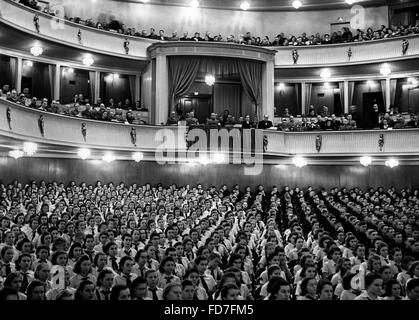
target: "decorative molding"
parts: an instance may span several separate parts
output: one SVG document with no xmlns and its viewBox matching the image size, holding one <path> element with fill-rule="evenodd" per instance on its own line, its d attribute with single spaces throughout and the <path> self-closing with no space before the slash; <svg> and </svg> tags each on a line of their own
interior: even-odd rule
<svg viewBox="0 0 419 320">
<path fill-rule="evenodd" d="M 134 128 L 132 128 L 130 132 L 131 141 L 134 146 L 136 146 L 137 138 L 136 129 Z"/>
<path fill-rule="evenodd" d="M 40 31 L 39 15 L 37 14 L 35 14 L 33 20 L 34 25 L 37 32 L 38 34 Z"/>
<path fill-rule="evenodd" d="M 316 151 L 319 152 L 321 151 L 322 143 L 322 137 L 320 134 L 316 136 L 315 144 L 316 148 Z"/>
<path fill-rule="evenodd" d="M 42 115 L 40 115 L 38 119 L 38 127 L 40 131 L 42 137 L 44 137 L 45 131 L 44 116 Z"/>
<path fill-rule="evenodd" d="M 161 43 L 156 43 L 150 46 L 147 50 L 149 55 L 152 59 L 162 55 L 169 56 L 181 55 L 206 56 L 216 56 L 234 58 L 238 58 L 264 61 L 266 62 L 275 60 L 275 56 L 276 50 L 268 49 L 262 47 L 250 46 L 229 43 L 197 42 L 163 42 Z"/>
<path fill-rule="evenodd" d="M 383 148 L 385 143 L 384 134 L 380 134 L 379 136 L 378 145 L 381 152 Z"/>
<path fill-rule="evenodd" d="M 87 128 L 86 123 L 81 123 L 81 131 L 83 138 L 84 142 L 86 142 L 87 130 Z"/>
<path fill-rule="evenodd" d="M 405 38 L 402 42 L 402 52 L 403 56 L 406 55 L 407 52 L 409 47 L 409 41 L 406 39 Z"/>
<path fill-rule="evenodd" d="M 8 106 L 6 112 L 6 116 L 8 124 L 10 130 L 12 130 L 11 121 L 12 121 L 11 114 L 11 110 L 10 106 Z"/>
</svg>

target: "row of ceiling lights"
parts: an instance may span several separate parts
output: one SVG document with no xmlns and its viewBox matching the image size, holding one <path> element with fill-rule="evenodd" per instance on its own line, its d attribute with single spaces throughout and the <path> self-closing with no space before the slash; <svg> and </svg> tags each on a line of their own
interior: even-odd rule
<svg viewBox="0 0 419 320">
<path fill-rule="evenodd" d="M 307 161 L 304 157 L 300 156 L 295 156 L 292 161 L 292 163 L 296 166 L 300 168 L 303 167 L 307 165 Z M 359 158 L 359 161 L 362 166 L 367 167 L 372 164 L 372 158 L 369 156 L 364 156 Z M 393 158 L 390 158 L 384 162 L 386 166 L 391 168 L 396 167 L 400 164 L 398 160 Z"/>
<path fill-rule="evenodd" d="M 36 57 L 40 56 L 43 52 L 43 48 L 42 47 L 38 45 L 34 45 L 34 46 L 30 48 L 30 53 Z M 82 61 L 83 65 L 87 66 L 91 66 L 94 62 L 93 56 L 90 54 L 85 54 L 82 59 Z"/>
<path fill-rule="evenodd" d="M 23 150 L 16 149 L 9 151 L 9 156 L 15 158 L 13 159 L 18 159 L 24 156 L 33 156 L 38 150 L 38 144 L 31 142 L 25 142 L 23 145 Z M 91 155 L 91 151 L 86 148 L 80 148 L 77 153 L 80 158 L 84 160 L 88 159 Z M 102 156 L 102 160 L 109 163 L 117 159 L 111 152 L 104 152 L 106 153 Z M 135 162 L 139 162 L 143 160 L 144 156 L 142 152 L 133 152 L 131 156 Z"/>
<path fill-rule="evenodd" d="M 37 152 L 38 148 L 38 144 L 31 142 L 25 142 L 23 146 L 23 150 L 17 149 L 9 151 L 9 155 L 15 159 L 19 159 L 25 155 L 29 156 L 33 156 Z M 222 153 L 215 153 L 212 157 L 212 162 L 206 157 L 202 157 L 197 160 L 191 161 L 189 162 L 192 164 L 196 163 L 204 165 L 211 163 L 222 163 L 226 160 Z M 300 168 L 307 165 L 307 161 L 304 157 L 300 156 L 295 156 L 292 161 L 294 165 Z M 78 156 L 84 160 L 88 159 L 91 155 L 91 151 L 86 148 L 79 148 L 78 151 Z M 372 164 L 372 158 L 369 156 L 364 156 L 359 159 L 361 165 L 367 167 Z M 107 152 L 102 156 L 102 160 L 109 163 L 117 159 L 111 152 Z M 391 158 L 385 161 L 385 165 L 391 168 L 399 166 L 399 161 L 393 158 Z M 135 162 L 139 162 L 143 160 L 144 156 L 142 152 L 133 152 L 131 156 Z"/>
<path fill-rule="evenodd" d="M 391 68 L 389 64 L 385 63 L 381 66 L 380 70 L 380 74 L 386 77 L 390 75 L 391 73 Z M 327 81 L 328 80 L 332 77 L 332 74 L 330 70 L 330 69 L 325 68 L 327 69 L 323 69 L 320 73 L 320 76 L 323 80 Z"/>
<path fill-rule="evenodd" d="M 292 6 L 296 9 L 298 9 L 303 6 L 303 4 L 301 0 L 293 0 L 292 2 Z M 240 8 L 245 11 L 249 9 L 250 7 L 250 3 L 247 1 L 242 1 L 240 4 Z M 192 0 L 189 2 L 189 6 L 193 8 L 197 8 L 201 5 L 200 4 L 198 0 Z M 358 0 L 345 0 L 346 3 L 350 5 L 356 2 Z M 151 0 L 141 0 L 142 3 L 147 3 Z"/>
</svg>

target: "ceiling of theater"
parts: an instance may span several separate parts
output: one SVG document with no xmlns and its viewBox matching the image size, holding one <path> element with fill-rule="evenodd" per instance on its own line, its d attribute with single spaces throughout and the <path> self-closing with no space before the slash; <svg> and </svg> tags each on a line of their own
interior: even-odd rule
<svg viewBox="0 0 419 320">
<path fill-rule="evenodd" d="M 280 11 L 295 10 L 292 6 L 293 0 L 246 0 L 249 2 L 250 6 L 249 10 L 258 11 Z M 317 10 L 351 8 L 344 0 L 300 0 L 303 5 L 299 10 Z M 243 0 L 199 0 L 200 7 L 207 8 L 228 9 L 232 9 L 236 10 L 240 8 L 240 5 Z M 381 0 L 354 0 L 355 3 L 363 6 L 374 6 L 390 4 L 397 4 L 411 2 L 415 0 L 389 0 L 385 1 Z M 188 6 L 190 1 L 191 0 L 149 0 L 148 4 L 172 5 L 179 6 Z M 113 1 L 126 2 L 136 2 L 140 4 L 141 0 L 115 0 Z"/>
</svg>

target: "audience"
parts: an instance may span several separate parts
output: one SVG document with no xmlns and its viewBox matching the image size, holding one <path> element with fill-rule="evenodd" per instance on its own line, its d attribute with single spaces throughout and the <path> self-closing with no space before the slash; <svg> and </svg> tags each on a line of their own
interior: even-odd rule
<svg viewBox="0 0 419 320">
<path fill-rule="evenodd" d="M 0 299 L 37 300 L 242 300 L 254 299 L 277 300 L 399 300 L 404 299 L 419 300 L 419 189 L 369 188 L 363 191 L 359 188 L 305 189 L 273 186 L 270 190 L 259 184 L 255 190 L 248 186 L 243 190 L 236 184 L 230 190 L 226 185 L 205 187 L 201 184 L 190 186 L 137 184 L 129 185 L 97 182 L 93 185 L 71 181 L 68 185 L 55 181 L 48 183 L 44 181 L 24 183 L 15 180 L 7 184 L 0 182 Z"/>
<path fill-rule="evenodd" d="M 323 45 L 375 40 L 392 38 L 415 34 L 419 34 L 419 25 L 400 25 L 392 24 L 389 26 L 382 25 L 374 30 L 371 27 L 366 30 L 357 29 L 355 35 L 350 30 L 348 27 L 343 27 L 341 31 L 334 32 L 331 34 L 325 34 L 321 36 L 320 33 L 313 34 L 309 36 L 304 32 L 299 36 L 290 35 L 286 36 L 284 33 L 280 33 L 274 37 L 272 41 L 267 36 L 261 37 L 252 35 L 250 31 L 242 34 L 237 38 L 233 35 L 227 36 L 226 42 L 257 46 L 294 46 Z M 148 34 L 145 29 L 140 32 L 133 28 L 128 27 L 124 24 L 118 21 L 113 16 L 109 16 L 109 23 L 103 20 L 95 23 L 90 17 L 84 20 L 78 17 L 64 17 L 66 20 L 90 27 L 126 35 L 164 41 L 209 41 L 224 42 L 223 38 L 221 34 L 215 35 L 213 38 L 208 30 L 202 38 L 200 32 L 195 32 L 193 37 L 189 37 L 188 32 L 184 33 L 183 37 L 179 38 L 175 30 L 170 37 L 165 36 L 165 31 L 160 29 L 157 35 L 155 29 L 151 28 Z M 38 10 L 42 9 L 35 0 L 20 0 L 20 3 L 33 9 Z M 54 12 L 50 10 L 48 4 L 42 12 L 55 16 Z"/>
</svg>

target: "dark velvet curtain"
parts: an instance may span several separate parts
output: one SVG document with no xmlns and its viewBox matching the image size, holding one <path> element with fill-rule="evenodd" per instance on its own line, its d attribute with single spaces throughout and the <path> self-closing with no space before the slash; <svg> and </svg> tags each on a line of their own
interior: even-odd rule
<svg viewBox="0 0 419 320">
<path fill-rule="evenodd" d="M 238 59 L 236 62 L 238 69 L 243 88 L 246 93 L 250 98 L 255 107 L 256 116 L 258 120 L 263 118 L 262 110 L 261 105 L 261 97 L 262 75 L 262 62 L 256 61 L 244 60 Z"/>
<path fill-rule="evenodd" d="M 185 56 L 183 57 L 168 57 L 169 69 L 169 85 L 170 99 L 169 112 L 174 111 L 176 106 L 179 102 L 177 100 L 188 92 L 193 84 L 199 71 L 202 58 L 198 57 Z"/>
</svg>

